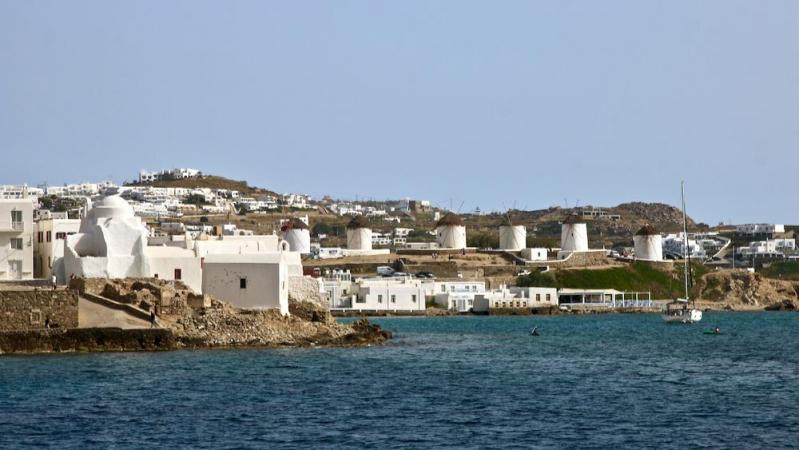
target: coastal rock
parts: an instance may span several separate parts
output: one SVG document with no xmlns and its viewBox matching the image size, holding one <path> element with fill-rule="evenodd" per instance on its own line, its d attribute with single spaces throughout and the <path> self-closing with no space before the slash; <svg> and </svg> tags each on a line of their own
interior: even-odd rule
<svg viewBox="0 0 799 450">
<path fill-rule="evenodd" d="M 785 301 L 793 303 L 799 298 L 796 288 L 792 282 L 772 279 L 763 277 L 759 274 L 741 270 L 720 270 L 705 274 L 698 282 L 699 295 L 698 299 L 704 303 L 710 305 L 714 308 L 723 308 L 728 306 L 734 309 L 752 309 L 760 307 L 769 308 L 773 305 L 778 305 Z"/>
<path fill-rule="evenodd" d="M 793 311 L 797 310 L 797 305 L 794 301 L 785 299 L 781 302 L 770 305 L 763 308 L 768 311 Z"/>
</svg>

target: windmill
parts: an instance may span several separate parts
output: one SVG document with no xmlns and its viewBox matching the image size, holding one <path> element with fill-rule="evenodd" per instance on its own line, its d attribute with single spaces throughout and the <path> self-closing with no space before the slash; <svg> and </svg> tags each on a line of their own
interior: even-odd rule
<svg viewBox="0 0 799 450">
<path fill-rule="evenodd" d="M 519 251 L 526 248 L 526 228 L 524 225 L 514 224 L 511 218 L 510 210 L 506 210 L 502 223 L 499 228 L 499 247 L 501 250 L 512 251 Z"/>
</svg>

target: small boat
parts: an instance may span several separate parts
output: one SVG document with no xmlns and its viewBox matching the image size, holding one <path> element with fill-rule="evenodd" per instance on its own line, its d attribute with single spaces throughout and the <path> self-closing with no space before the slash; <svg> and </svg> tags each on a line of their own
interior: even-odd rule
<svg viewBox="0 0 799 450">
<path fill-rule="evenodd" d="M 681 182 L 682 211 L 683 215 L 683 249 L 685 265 L 684 266 L 684 279 L 685 299 L 677 299 L 667 304 L 662 314 L 662 318 L 668 323 L 683 323 L 688 324 L 701 321 L 703 315 L 701 310 L 695 308 L 693 302 L 689 308 L 690 296 L 689 288 L 690 276 L 690 250 L 688 245 L 687 218 L 685 205 L 684 186 L 684 182 Z"/>
<path fill-rule="evenodd" d="M 533 336 L 540 336 L 540 334 L 538 330 L 538 327 L 535 327 L 531 330 L 530 335 Z"/>
</svg>

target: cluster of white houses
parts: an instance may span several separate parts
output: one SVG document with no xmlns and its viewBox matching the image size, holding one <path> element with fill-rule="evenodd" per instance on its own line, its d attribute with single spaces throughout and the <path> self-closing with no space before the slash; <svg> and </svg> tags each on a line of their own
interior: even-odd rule
<svg viewBox="0 0 799 450">
<path fill-rule="evenodd" d="M 515 287 L 501 286 L 497 289 L 487 289 L 484 281 L 418 279 L 410 276 L 385 278 L 381 277 L 353 278 L 349 272 L 337 270 L 324 274 L 324 288 L 327 294 L 331 310 L 336 313 L 423 313 L 430 302 L 435 303 L 437 307 L 460 313 L 488 313 L 492 311 L 523 310 L 562 305 L 570 307 L 591 306 L 621 307 L 626 306 L 652 306 L 652 300 L 649 292 L 625 292 L 609 289 L 560 289 L 545 287 Z"/>
<path fill-rule="evenodd" d="M 188 234 L 172 236 L 167 240 L 150 238 L 150 232 L 128 202 L 116 194 L 88 204 L 83 219 L 68 219 L 56 213 L 33 223 L 33 203 L 30 199 L 0 200 L 0 281 L 39 278 L 54 279 L 62 285 L 73 277 L 108 278 L 146 277 L 180 281 L 195 292 L 212 295 L 240 307 L 259 309 L 277 309 L 288 314 L 288 297 L 293 278 L 303 278 L 300 252 L 292 250 L 290 242 L 276 235 L 254 235 L 250 234 L 209 236 L 204 233 L 195 238 Z M 322 294 L 322 281 L 306 279 L 312 285 Z M 284 237 L 294 238 L 291 232 Z"/>
</svg>

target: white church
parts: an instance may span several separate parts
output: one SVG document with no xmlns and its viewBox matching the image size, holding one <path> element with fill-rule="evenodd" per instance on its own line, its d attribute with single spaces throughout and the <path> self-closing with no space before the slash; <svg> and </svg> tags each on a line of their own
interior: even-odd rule
<svg viewBox="0 0 799 450">
<path fill-rule="evenodd" d="M 148 246 L 149 230 L 125 200 L 117 195 L 110 195 L 93 204 L 89 203 L 78 233 L 68 236 L 64 243 L 63 273 L 55 275 L 62 282 L 73 276 L 91 278 L 116 278 L 139 277 L 179 280 L 195 292 L 211 295 L 239 307 L 253 309 L 278 309 L 284 314 L 288 314 L 289 277 L 302 277 L 301 253 L 289 251 L 287 242 L 275 235 L 200 237 L 195 240 L 188 238 L 170 245 Z"/>
</svg>

